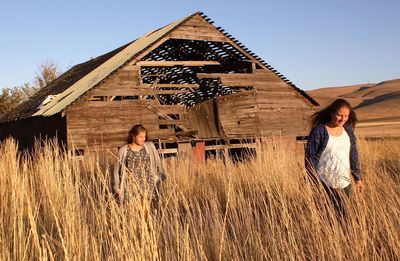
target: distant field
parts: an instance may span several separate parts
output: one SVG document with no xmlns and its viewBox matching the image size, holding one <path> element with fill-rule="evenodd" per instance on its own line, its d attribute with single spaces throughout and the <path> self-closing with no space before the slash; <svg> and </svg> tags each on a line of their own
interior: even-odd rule
<svg viewBox="0 0 400 261">
<path fill-rule="evenodd" d="M 321 108 L 326 106 L 336 99 L 339 98 L 343 98 L 349 101 L 355 109 L 359 120 L 359 123 L 356 130 L 359 134 L 367 137 L 400 136 L 400 79 L 396 79 L 374 84 L 362 84 L 349 86 L 321 88 L 322 89 L 311 90 L 307 92 L 310 95 L 320 103 Z"/>
<path fill-rule="evenodd" d="M 356 133 L 364 137 L 385 137 L 383 136 L 389 137 L 391 136 L 400 137 L 400 119 L 397 121 L 382 121 L 376 120 L 374 121 L 372 120 L 368 122 L 362 122 L 357 125 L 356 129 Z"/>
</svg>

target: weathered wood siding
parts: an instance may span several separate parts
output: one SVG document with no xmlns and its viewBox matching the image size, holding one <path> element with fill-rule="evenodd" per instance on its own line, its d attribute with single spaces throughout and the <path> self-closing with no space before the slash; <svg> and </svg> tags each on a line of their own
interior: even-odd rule
<svg viewBox="0 0 400 261">
<path fill-rule="evenodd" d="M 256 105 L 256 93 L 253 91 L 246 91 L 219 97 L 218 100 L 218 107 L 219 115 L 223 131 L 227 137 L 239 137 L 247 135 L 253 136 L 258 134 L 259 123 L 258 114 L 258 109 Z"/>
<path fill-rule="evenodd" d="M 221 97 L 218 98 L 218 107 L 223 130 L 228 137 L 244 135 L 271 136 L 269 135 L 295 136 L 306 135 L 308 131 L 308 125 L 307 120 L 312 113 L 313 109 L 309 102 L 284 81 L 268 70 L 260 69 L 256 69 L 253 74 L 231 75 L 220 75 L 222 82 L 227 85 L 240 86 L 251 86 L 255 89 L 251 91 L 245 91 Z"/>
<path fill-rule="evenodd" d="M 170 38 L 198 40 L 211 41 L 221 42 L 228 41 L 228 38 L 219 31 L 213 26 L 209 23 L 204 20 L 200 15 L 196 15 L 174 30 L 169 36 Z"/>
<path fill-rule="evenodd" d="M 136 66 L 125 66 L 113 74 L 112 74 L 101 83 L 100 85 L 89 91 L 90 96 L 124 96 L 133 95 L 134 92 L 139 90 L 139 68 Z"/>
<path fill-rule="evenodd" d="M 255 75 L 256 80 L 254 85 L 257 95 L 257 105 L 259 112 L 259 123 L 261 127 L 261 135 L 269 135 L 296 136 L 307 135 L 308 131 L 308 124 L 307 120 L 313 112 L 313 106 L 302 96 L 288 84 L 276 76 L 271 78 L 271 74 L 267 71 L 261 70 L 256 70 Z"/>
<path fill-rule="evenodd" d="M 114 149 L 124 144 L 129 130 L 134 124 L 141 124 L 148 129 L 148 135 L 150 139 L 167 139 L 175 134 L 173 126 L 177 122 L 159 118 L 157 112 L 164 115 L 173 114 L 178 114 L 183 115 L 184 107 L 180 105 L 161 105 L 154 100 L 119 100 L 97 101 L 89 101 L 88 98 L 96 96 L 136 96 L 145 94 L 154 94 L 156 91 L 149 88 L 144 88 L 140 86 L 139 73 L 139 66 L 126 65 L 106 79 L 98 86 L 88 92 L 77 101 L 67 108 L 68 148 L 72 149 L 72 144 L 77 148 L 96 148 L 101 150 L 106 149 Z M 178 122 L 185 124 L 183 120 Z"/>
<path fill-rule="evenodd" d="M 219 116 L 217 115 L 217 111 L 216 105 L 214 100 L 208 100 L 188 109 L 186 113 L 186 118 L 189 124 L 191 129 L 199 131 L 197 134 L 198 138 L 218 138 L 223 136 L 219 120 Z"/>
</svg>

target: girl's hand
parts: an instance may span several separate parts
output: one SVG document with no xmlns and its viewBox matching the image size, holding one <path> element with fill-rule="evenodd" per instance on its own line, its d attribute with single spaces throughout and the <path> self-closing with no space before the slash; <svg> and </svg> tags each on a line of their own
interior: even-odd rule
<svg viewBox="0 0 400 261">
<path fill-rule="evenodd" d="M 364 188 L 364 186 L 361 180 L 360 180 L 356 182 L 356 188 L 358 192 L 362 192 Z"/>
</svg>

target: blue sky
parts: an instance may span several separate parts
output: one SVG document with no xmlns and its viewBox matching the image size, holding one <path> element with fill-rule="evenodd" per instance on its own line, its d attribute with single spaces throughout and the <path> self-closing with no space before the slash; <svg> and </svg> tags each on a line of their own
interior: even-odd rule
<svg viewBox="0 0 400 261">
<path fill-rule="evenodd" d="M 269 1 L 193 1 L 189 0 L 183 1 L 120 1 L 88 1 L 82 0 L 54 1 L 10 1 L 0 0 L 0 88 L 16 86 L 33 80 L 39 64 L 47 60 L 54 60 L 62 70 L 66 70 L 73 65 L 97 56 L 116 48 L 146 33 L 197 11 L 202 11 L 214 21 L 215 25 L 223 28 L 283 74 L 299 87 L 306 90 L 321 87 L 383 81 L 400 77 L 400 1 L 341 0 Z"/>
</svg>

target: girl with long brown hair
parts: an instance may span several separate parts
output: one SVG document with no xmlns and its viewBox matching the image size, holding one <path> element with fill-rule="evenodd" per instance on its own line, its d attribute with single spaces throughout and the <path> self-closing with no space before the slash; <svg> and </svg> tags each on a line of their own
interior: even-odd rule
<svg viewBox="0 0 400 261">
<path fill-rule="evenodd" d="M 311 118 L 312 129 L 308 138 L 305 153 L 305 162 L 307 173 L 315 183 L 321 183 L 332 201 L 339 215 L 344 216 L 347 214 L 345 200 L 342 195 L 350 196 L 351 188 L 351 177 L 352 175 L 356 183 L 357 189 L 361 190 L 363 186 L 361 176 L 358 152 L 354 130 L 357 119 L 356 114 L 351 105 L 345 99 L 337 99 L 324 109 L 313 114 Z"/>
</svg>

